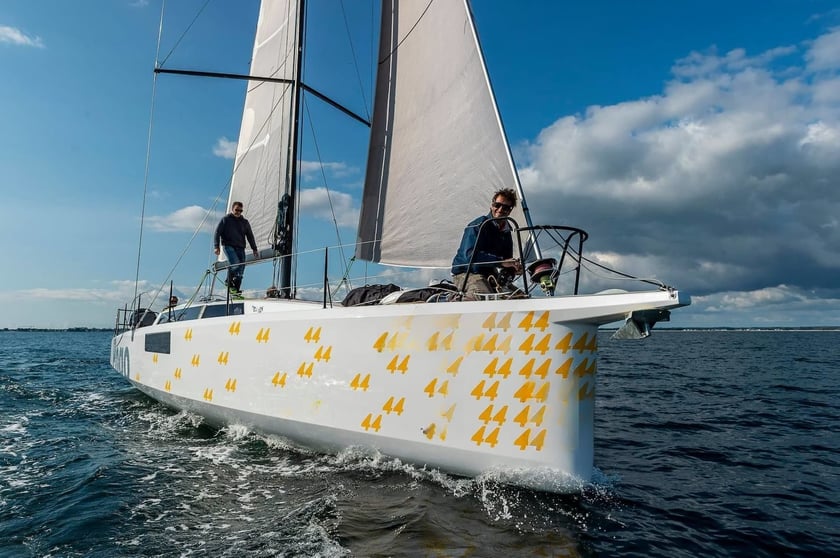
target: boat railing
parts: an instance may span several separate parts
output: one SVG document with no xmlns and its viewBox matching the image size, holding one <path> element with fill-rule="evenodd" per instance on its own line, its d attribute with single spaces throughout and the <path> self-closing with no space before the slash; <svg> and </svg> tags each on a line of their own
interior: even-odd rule
<svg viewBox="0 0 840 558">
<path fill-rule="evenodd" d="M 366 285 L 395 283 L 406 289 L 420 289 L 436 283 L 451 281 L 450 269 L 421 269 L 388 267 L 383 270 L 375 266 L 369 269 L 367 262 L 357 261 L 353 255 L 357 244 L 342 244 L 296 252 L 293 256 L 297 269 L 321 270 L 323 272 L 307 276 L 305 281 L 295 280 L 288 294 L 276 285 L 276 276 L 264 281 L 261 288 L 246 288 L 256 281 L 254 270 L 262 266 L 277 268 L 284 256 L 253 258 L 249 255 L 242 265 L 246 266 L 244 295 L 246 299 L 259 298 L 273 299 L 288 298 L 321 302 L 326 308 L 341 300 L 354 288 Z M 520 285 L 510 290 L 520 297 L 543 292 L 552 297 L 560 275 L 570 275 L 574 281 L 563 280 L 562 291 L 568 294 L 578 294 L 580 286 L 581 260 L 584 242 L 588 236 L 582 229 L 565 226 L 543 226 L 521 227 L 512 218 L 501 218 L 508 221 L 514 236 L 514 250 L 526 270 L 521 280 L 511 277 L 506 278 Z M 199 299 L 228 294 L 224 282 L 226 272 L 230 265 L 226 262 L 214 262 L 208 273 L 209 280 L 203 286 L 205 293 Z M 354 264 L 365 266 L 359 270 Z M 548 290 L 549 278 L 553 283 Z M 539 250 L 534 240 L 539 241 Z M 497 220 L 489 219 L 485 223 Z"/>
<path fill-rule="evenodd" d="M 323 270 L 306 276 L 306 281 L 295 280 L 289 296 L 276 286 L 274 273 L 261 272 L 259 265 L 276 270 L 284 256 L 249 260 L 244 263 L 248 270 L 245 275 L 245 284 L 263 286 L 244 290 L 244 300 L 290 298 L 301 301 L 317 302 L 326 308 L 342 302 L 352 290 L 365 286 L 396 284 L 398 289 L 420 295 L 424 291 L 440 287 L 426 302 L 439 302 L 465 299 L 464 294 L 452 283 L 449 268 L 430 268 L 426 269 L 371 266 L 367 263 L 348 256 L 355 252 L 356 244 L 328 246 L 299 252 L 294 255 L 297 269 Z M 580 228 L 557 225 L 545 225 L 518 227 L 514 219 L 502 218 L 508 222 L 514 234 L 514 252 L 522 264 L 522 277 L 508 277 L 508 289 L 480 297 L 484 299 L 498 299 L 543 296 L 554 296 L 555 292 L 567 295 L 579 295 L 581 288 L 581 278 L 584 268 L 600 285 L 612 281 L 639 281 L 668 289 L 661 281 L 640 278 L 611 269 L 599 262 L 584 257 L 583 246 L 589 234 Z M 115 334 L 149 325 L 154 322 L 157 315 L 170 311 L 178 314 L 161 317 L 160 322 L 180 321 L 193 306 L 226 301 L 229 309 L 236 301 L 224 285 L 225 272 L 230 266 L 223 262 L 211 265 L 193 292 L 176 310 L 166 305 L 155 312 L 155 300 L 165 300 L 166 284 L 156 292 L 145 292 L 116 313 Z M 171 301 L 173 294 L 171 282 L 168 287 Z M 498 219 L 488 219 L 483 225 Z"/>
<path fill-rule="evenodd" d="M 369 264 L 354 257 L 356 243 L 327 246 L 294 253 L 293 286 L 286 292 L 278 286 L 276 272 L 286 255 L 246 260 L 244 296 L 245 300 L 286 298 L 320 303 L 326 308 L 340 302 L 354 289 L 363 286 L 394 283 L 402 290 L 417 290 L 452 282 L 449 268 L 404 268 Z M 585 286 L 589 289 L 622 281 L 640 281 L 666 288 L 661 282 L 636 277 L 610 269 L 602 263 L 584 257 L 584 244 L 589 234 L 581 228 L 562 225 L 540 225 L 519 227 L 514 219 L 504 218 L 513 232 L 515 254 L 524 268 L 521 277 L 509 276 L 505 278 L 507 288 L 491 294 L 492 298 L 515 298 L 563 295 L 572 296 L 580 294 L 584 269 L 596 282 Z M 115 325 L 115 333 L 147 325 L 155 317 L 155 311 L 164 312 L 155 305 L 155 300 L 166 300 L 166 288 L 172 293 L 172 285 L 164 285 L 156 295 L 147 293 L 119 311 Z M 217 262 L 210 266 L 194 291 L 179 308 L 184 308 L 213 301 L 234 301 L 224 283 L 228 264 Z M 438 296 L 436 300 L 460 300 L 464 298 L 463 292 Z M 297 270 L 312 270 L 306 275 L 297 276 Z M 487 226 L 496 219 L 487 219 L 482 226 Z"/>
<path fill-rule="evenodd" d="M 114 332 L 115 336 L 129 330 L 150 325 L 155 322 L 158 313 L 150 308 L 142 306 L 143 295 L 149 293 L 141 293 L 134 298 L 131 303 L 122 308 L 118 308 L 115 321 Z"/>
<path fill-rule="evenodd" d="M 436 285 L 453 289 L 454 293 L 441 293 L 425 301 L 430 302 L 462 300 L 466 297 L 452 283 L 449 268 L 431 268 L 427 269 L 382 267 L 359 261 L 355 267 L 355 243 L 301 251 L 294 255 L 295 269 L 323 270 L 304 277 L 305 281 L 295 280 L 287 294 L 277 286 L 275 273 L 251 271 L 262 263 L 276 271 L 285 256 L 249 260 L 243 263 L 248 269 L 245 278 L 246 284 L 263 286 L 244 290 L 245 300 L 290 298 L 301 301 L 320 302 L 325 309 L 344 300 L 351 291 L 361 286 L 396 284 L 402 291 L 421 291 Z M 664 289 L 668 287 L 658 280 L 637 277 L 611 269 L 601 262 L 584 257 L 583 246 L 589 234 L 580 228 L 557 225 L 519 226 L 512 218 L 502 218 L 508 222 L 514 234 L 514 252 L 523 266 L 521 278 L 509 273 L 514 268 L 504 268 L 509 275 L 503 279 L 506 288 L 481 298 L 503 299 L 542 296 L 555 296 L 555 292 L 573 296 L 580 294 L 582 274 L 584 270 L 595 279 L 594 286 L 615 284 L 622 281 L 644 282 Z M 157 316 L 172 306 L 163 304 L 158 308 L 154 301 L 166 299 L 166 284 L 156 292 L 141 293 L 129 304 L 118 310 L 114 328 L 115 334 L 144 327 L 155 322 Z M 211 266 L 185 303 L 177 305 L 180 311 L 211 302 L 226 302 L 229 306 L 236 300 L 224 285 L 225 272 L 229 266 L 222 262 Z M 174 298 L 171 282 L 168 286 L 170 299 Z M 486 226 L 497 219 L 489 219 L 481 225 Z M 171 316 L 160 321 L 173 321 Z"/>
<path fill-rule="evenodd" d="M 500 221 L 516 232 L 515 254 L 522 268 L 522 288 L 512 287 L 515 276 L 512 267 L 502 267 L 503 261 L 480 263 L 496 268 L 496 272 L 489 276 L 497 291 L 493 296 L 508 296 L 513 298 L 532 295 L 538 286 L 546 296 L 554 296 L 560 274 L 573 273 L 573 283 L 571 294 L 578 295 L 580 287 L 581 262 L 583 258 L 583 244 L 589 236 L 585 231 L 575 227 L 555 225 L 547 225 L 519 227 L 515 219 L 508 217 L 486 219 L 479 227 L 478 239 L 488 226 L 499 226 Z M 476 254 L 473 250 L 465 275 L 459 288 L 463 291 L 469 277 L 473 272 Z"/>
<path fill-rule="evenodd" d="M 583 244 L 588 238 L 588 232 L 576 227 L 556 225 L 539 225 L 516 228 L 517 242 L 522 253 L 521 258 L 526 272 L 522 275 L 526 293 L 531 293 L 537 286 L 549 296 L 553 296 L 560 275 L 571 275 L 570 294 L 579 295 L 583 257 Z"/>
</svg>

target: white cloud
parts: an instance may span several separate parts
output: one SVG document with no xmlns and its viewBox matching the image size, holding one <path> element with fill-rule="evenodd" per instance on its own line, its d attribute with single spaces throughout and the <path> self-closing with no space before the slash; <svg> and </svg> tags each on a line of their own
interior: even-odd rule
<svg viewBox="0 0 840 558">
<path fill-rule="evenodd" d="M 57 328 L 78 327 L 113 327 L 118 308 L 131 307 L 131 302 L 135 296 L 135 292 L 139 294 L 143 305 L 160 310 L 169 298 L 169 285 L 162 285 L 160 293 L 157 286 L 145 280 L 140 280 L 135 290 L 135 280 L 114 280 L 95 287 L 83 288 L 38 288 L 13 291 L 0 291 L 0 301 L 6 303 L 9 309 L 0 320 L 0 327 L 16 328 L 21 327 Z M 185 298 L 194 290 L 194 286 L 176 287 L 174 291 L 178 296 Z M 27 305 L 9 304 L 11 301 L 27 300 Z"/>
<path fill-rule="evenodd" d="M 91 302 L 102 301 L 107 301 L 118 305 L 129 302 L 134 296 L 136 283 L 132 280 L 114 280 L 99 288 L 74 288 L 70 289 L 62 288 L 51 289 L 45 288 L 26 289 L 2 294 L 6 297 L 29 297 L 42 300 L 71 301 L 87 301 Z M 157 288 L 149 282 L 142 279 L 137 286 L 137 293 L 149 295 Z"/>
<path fill-rule="evenodd" d="M 237 143 L 236 141 L 232 141 L 225 137 L 222 137 L 217 140 L 216 144 L 213 148 L 213 154 L 226 159 L 234 159 L 236 155 Z"/>
<path fill-rule="evenodd" d="M 323 172 L 335 177 L 344 177 L 356 174 L 359 172 L 357 168 L 349 166 L 345 163 L 341 162 L 325 162 L 323 163 L 315 161 L 301 161 L 301 171 L 305 178 L 311 178 L 320 177 Z"/>
<path fill-rule="evenodd" d="M 200 227 L 203 232 L 212 232 L 216 224 L 217 218 L 216 213 L 200 206 L 193 205 L 179 209 L 165 216 L 151 216 L 146 218 L 146 223 L 151 230 L 162 232 L 194 232 Z"/>
<path fill-rule="evenodd" d="M 18 291 L 19 295 L 37 299 L 58 300 L 96 301 L 101 300 L 109 300 L 113 302 L 121 302 L 126 299 L 116 291 L 105 289 L 87 289 L 83 288 L 67 289 L 55 289 L 37 288 Z"/>
<path fill-rule="evenodd" d="M 760 289 L 752 291 L 733 293 L 722 293 L 720 297 L 720 307 L 728 310 L 768 306 L 766 305 L 794 301 L 801 301 L 804 297 L 794 292 L 784 284 L 779 286 Z"/>
<path fill-rule="evenodd" d="M 585 249 L 588 254 L 621 253 L 618 269 L 629 269 L 638 276 L 655 276 L 670 284 L 701 294 L 718 291 L 751 292 L 782 283 L 794 289 L 830 288 L 840 273 L 840 229 L 830 226 L 840 211 L 840 190 L 836 187 L 840 169 L 840 68 L 839 30 L 819 37 L 806 49 L 784 46 L 750 57 L 741 49 L 722 55 L 693 53 L 675 64 L 674 78 L 659 95 L 609 106 L 592 106 L 583 115 L 565 116 L 546 128 L 526 150 L 529 163 L 520 174 L 536 222 L 579 226 L 591 234 Z M 807 73 L 807 69 L 821 68 L 821 74 Z"/>
<path fill-rule="evenodd" d="M 815 103 L 830 105 L 837 105 L 840 101 L 840 78 L 828 78 L 816 82 L 813 86 L 813 97 Z"/>
<path fill-rule="evenodd" d="M 342 192 L 330 191 L 323 187 L 300 190 L 300 211 L 329 222 L 337 222 L 339 226 L 348 227 L 355 227 L 358 222 L 359 208 L 354 206 L 354 201 L 351 195 Z"/>
<path fill-rule="evenodd" d="M 0 43 L 8 43 L 16 45 L 36 47 L 37 48 L 46 48 L 41 38 L 36 36 L 34 37 L 28 35 L 16 28 L 4 25 L 0 25 Z"/>
<path fill-rule="evenodd" d="M 781 284 L 758 289 L 743 291 L 727 291 L 693 298 L 691 319 L 694 325 L 707 327 L 718 325 L 722 316 L 727 316 L 727 325 L 737 327 L 798 326 L 802 325 L 825 326 L 840 326 L 840 299 L 837 292 L 811 291 L 797 288 L 789 285 Z M 671 318 L 680 319 L 680 313 L 674 313 Z"/>
<path fill-rule="evenodd" d="M 804 136 L 799 141 L 799 146 L 803 147 L 807 145 L 826 145 L 835 150 L 840 144 L 840 136 L 837 129 L 832 127 L 821 121 L 819 121 L 807 126 Z"/>
<path fill-rule="evenodd" d="M 812 43 L 808 52 L 805 57 L 807 61 L 809 70 L 815 72 L 837 70 L 840 66 L 840 27 L 831 30 L 830 32 L 819 37 Z"/>
<path fill-rule="evenodd" d="M 97 302 L 107 302 L 115 307 L 129 302 L 134 296 L 135 284 L 133 280 L 123 280 L 121 281 L 112 281 L 101 287 L 95 288 L 43 288 L 25 289 L 17 291 L 11 291 L 0 294 L 5 299 L 24 297 L 37 300 L 54 301 L 74 301 Z M 141 281 L 138 285 L 138 293 L 150 292 L 153 287 L 146 281 Z"/>
</svg>

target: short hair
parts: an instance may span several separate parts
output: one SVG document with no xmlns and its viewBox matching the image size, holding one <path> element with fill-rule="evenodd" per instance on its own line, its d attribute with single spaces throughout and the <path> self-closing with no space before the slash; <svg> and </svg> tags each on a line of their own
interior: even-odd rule
<svg viewBox="0 0 840 558">
<path fill-rule="evenodd" d="M 231 205 L 231 207 L 232 209 L 238 206 L 243 207 L 244 207 L 243 203 L 240 201 L 234 201 Z"/>
<path fill-rule="evenodd" d="M 507 199 L 511 203 L 512 207 L 516 207 L 517 201 L 517 195 L 515 190 L 511 188 L 504 188 L 496 191 L 492 197 L 492 201 L 495 201 L 497 197 L 501 196 Z"/>
</svg>

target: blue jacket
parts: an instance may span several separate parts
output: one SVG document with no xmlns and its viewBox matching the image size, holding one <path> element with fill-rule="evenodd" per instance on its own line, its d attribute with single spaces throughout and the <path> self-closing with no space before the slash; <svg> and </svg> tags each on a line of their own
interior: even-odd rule
<svg viewBox="0 0 840 558">
<path fill-rule="evenodd" d="M 468 224 L 464 231 L 460 246 L 452 262 L 451 273 L 454 275 L 466 273 L 470 260 L 474 252 L 473 263 L 470 271 L 474 273 L 486 274 L 494 272 L 499 263 L 488 263 L 508 259 L 513 256 L 513 242 L 510 229 L 501 230 L 493 223 L 489 223 L 481 229 L 481 224 L 492 218 L 489 214 L 477 218 Z M 479 238 L 479 228 L 482 232 Z"/>
</svg>

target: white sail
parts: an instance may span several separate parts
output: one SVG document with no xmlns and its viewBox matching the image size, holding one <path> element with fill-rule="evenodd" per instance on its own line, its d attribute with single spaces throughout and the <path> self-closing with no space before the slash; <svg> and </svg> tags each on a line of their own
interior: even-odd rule
<svg viewBox="0 0 840 558">
<path fill-rule="evenodd" d="M 295 166 L 290 159 L 295 98 L 293 84 L 258 80 L 251 80 L 248 84 L 227 211 L 234 200 L 244 202 L 246 218 L 250 221 L 260 252 L 272 248 L 278 206 Z M 297 36 L 298 30 L 297 2 L 293 0 L 262 0 L 249 75 L 257 77 L 294 80 L 298 58 Z"/>
<path fill-rule="evenodd" d="M 366 180 L 360 219 L 357 255 L 366 260 L 412 267 L 449 267 L 467 222 L 488 211 L 493 192 L 503 187 L 521 191 L 488 79 L 467 1 L 387 0 L 383 3 L 378 76 Z M 520 205 L 511 216 L 523 227 L 526 221 Z"/>
</svg>

